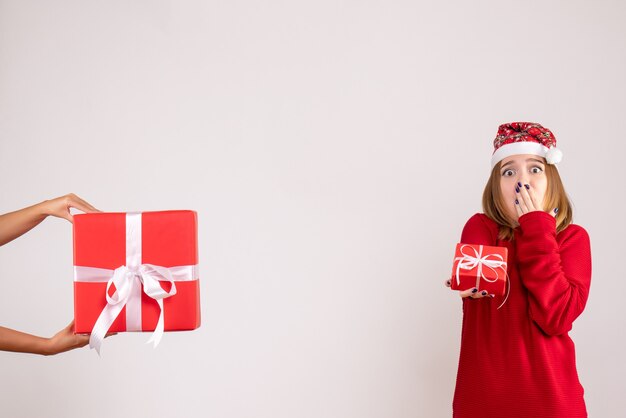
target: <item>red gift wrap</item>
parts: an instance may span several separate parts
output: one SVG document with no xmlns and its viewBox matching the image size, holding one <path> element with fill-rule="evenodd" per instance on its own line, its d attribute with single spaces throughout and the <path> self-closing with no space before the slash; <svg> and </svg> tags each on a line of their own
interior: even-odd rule
<svg viewBox="0 0 626 418">
<path fill-rule="evenodd" d="M 491 294 L 499 295 L 501 296 L 505 294 L 507 283 L 507 247 L 501 247 L 458 243 L 456 247 L 451 280 L 451 288 L 455 290 L 467 290 L 475 287 L 480 291 L 484 290 Z"/>
<path fill-rule="evenodd" d="M 128 290 L 129 297 L 123 301 L 124 307 L 112 314 L 112 323 L 106 332 L 143 331 L 154 331 L 161 318 L 163 331 L 192 330 L 200 327 L 200 301 L 198 271 L 197 224 L 197 213 L 190 210 L 172 210 L 168 211 L 117 213 L 87 213 L 74 215 L 73 234 L 75 275 L 74 294 L 75 333 L 91 333 L 95 324 L 105 309 L 109 309 L 116 296 L 127 291 L 124 286 L 118 291 L 112 278 L 117 273 L 134 286 L 135 290 Z M 149 274 L 155 277 L 155 271 L 167 273 L 156 279 L 150 279 Z M 107 299 L 107 285 L 108 289 L 109 303 Z M 142 271 L 148 275 L 142 277 Z"/>
</svg>

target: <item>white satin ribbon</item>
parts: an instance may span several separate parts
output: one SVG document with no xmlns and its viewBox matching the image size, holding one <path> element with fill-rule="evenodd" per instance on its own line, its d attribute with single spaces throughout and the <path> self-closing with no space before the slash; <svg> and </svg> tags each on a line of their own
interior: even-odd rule
<svg viewBox="0 0 626 418">
<path fill-rule="evenodd" d="M 461 269 L 469 271 L 477 267 L 476 280 L 476 288 L 479 289 L 481 279 L 492 283 L 497 281 L 499 277 L 498 273 L 495 269 L 502 268 L 507 276 L 507 294 L 504 300 L 498 309 L 505 303 L 508 298 L 510 287 L 507 269 L 507 262 L 505 262 L 502 256 L 498 254 L 489 254 L 482 256 L 484 246 L 480 244 L 478 252 L 473 246 L 467 244 L 463 244 L 460 249 L 462 257 L 455 257 L 454 261 L 457 262 L 455 277 L 456 277 L 457 285 L 460 285 L 460 278 L 459 274 Z M 483 274 L 483 266 L 493 271 L 495 275 L 495 277 L 492 281 Z M 473 255 L 465 253 L 464 250 L 467 246 L 473 251 Z"/>
<path fill-rule="evenodd" d="M 128 212 L 126 216 L 126 265 L 121 266 L 114 270 L 82 266 L 75 266 L 74 271 L 75 281 L 84 282 L 107 282 L 106 293 L 107 303 L 97 320 L 92 330 L 90 338 L 90 348 L 95 348 L 99 355 L 102 342 L 107 332 L 125 305 L 126 307 L 126 331 L 142 331 L 141 298 L 142 293 L 141 289 L 143 283 L 143 292 L 158 303 L 160 314 L 156 328 L 147 343 L 153 343 L 154 348 L 158 345 L 164 332 L 164 318 L 163 299 L 176 294 L 175 281 L 190 281 L 198 279 L 198 265 L 193 265 L 166 267 L 149 264 L 142 264 L 141 247 L 141 212 Z M 166 281 L 171 283 L 170 291 L 166 292 L 160 285 L 159 281 Z M 111 284 L 115 285 L 116 292 L 110 297 L 109 292 Z"/>
</svg>

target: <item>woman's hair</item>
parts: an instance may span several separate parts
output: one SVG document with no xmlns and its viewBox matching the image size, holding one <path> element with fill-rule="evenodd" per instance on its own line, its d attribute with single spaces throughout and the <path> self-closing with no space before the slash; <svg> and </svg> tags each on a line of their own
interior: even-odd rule
<svg viewBox="0 0 626 418">
<path fill-rule="evenodd" d="M 512 240 L 514 237 L 513 229 L 519 225 L 517 221 L 513 220 L 507 213 L 501 192 L 500 179 L 501 178 L 500 169 L 502 161 L 500 161 L 494 167 L 485 187 L 482 200 L 483 210 L 486 216 L 494 221 L 499 225 L 499 231 L 498 238 L 502 240 Z M 547 178 L 547 187 L 544 198 L 542 211 L 550 211 L 558 207 L 558 212 L 556 218 L 556 233 L 560 232 L 572 223 L 572 206 L 567 196 L 557 168 L 551 164 L 546 164 L 544 159 L 545 174 Z"/>
</svg>

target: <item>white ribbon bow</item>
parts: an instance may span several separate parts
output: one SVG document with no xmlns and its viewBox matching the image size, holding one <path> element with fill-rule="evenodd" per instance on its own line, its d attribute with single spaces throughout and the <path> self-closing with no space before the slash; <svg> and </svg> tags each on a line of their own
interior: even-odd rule
<svg viewBox="0 0 626 418">
<path fill-rule="evenodd" d="M 462 257 L 455 257 L 454 261 L 457 262 L 455 277 L 458 285 L 460 285 L 460 278 L 459 274 L 461 269 L 470 271 L 477 267 L 476 280 L 476 288 L 479 289 L 480 281 L 481 279 L 492 283 L 497 281 L 499 277 L 498 273 L 495 269 L 502 268 L 507 276 L 507 294 L 503 302 L 497 309 L 499 309 L 506 301 L 508 297 L 510 289 L 509 279 L 507 269 L 507 262 L 505 262 L 502 256 L 498 254 L 489 254 L 482 256 L 484 246 L 480 244 L 478 252 L 473 246 L 467 244 L 463 244 L 460 249 Z M 493 271 L 495 275 L 495 277 L 492 281 L 483 274 L 483 266 Z M 473 255 L 468 254 L 463 251 L 468 246 L 474 253 Z"/>
<path fill-rule="evenodd" d="M 90 348 L 95 348 L 99 355 L 101 345 L 105 335 L 123 308 L 127 303 L 131 295 L 136 294 L 142 283 L 144 292 L 158 303 L 160 311 L 158 322 L 154 331 L 147 343 L 153 343 L 154 348 L 158 345 L 164 332 L 164 320 L 163 299 L 176 294 L 176 288 L 172 274 L 168 268 L 149 264 L 141 264 L 137 270 L 132 270 L 125 266 L 121 266 L 115 270 L 112 278 L 107 282 L 106 293 L 107 304 L 98 318 L 92 330 L 90 338 Z M 171 288 L 168 293 L 160 285 L 160 280 L 171 282 Z M 110 297 L 109 292 L 112 283 L 116 289 L 115 293 Z"/>
</svg>

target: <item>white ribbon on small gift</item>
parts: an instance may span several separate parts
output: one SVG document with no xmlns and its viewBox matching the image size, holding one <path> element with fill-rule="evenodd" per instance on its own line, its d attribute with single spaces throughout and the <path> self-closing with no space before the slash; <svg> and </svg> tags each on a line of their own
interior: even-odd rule
<svg viewBox="0 0 626 418">
<path fill-rule="evenodd" d="M 164 332 L 164 316 L 163 299 L 176 295 L 175 281 L 190 281 L 198 279 L 198 265 L 190 265 L 170 267 L 166 267 L 149 264 L 142 264 L 142 249 L 141 212 L 128 212 L 126 216 L 126 265 L 121 266 L 114 270 L 82 266 L 74 266 L 74 280 L 80 282 L 107 282 L 106 293 L 107 304 L 102 311 L 92 330 L 90 338 L 90 348 L 95 348 L 99 355 L 102 342 L 107 332 L 124 307 L 126 307 L 126 331 L 142 331 L 142 316 L 141 312 L 142 284 L 144 294 L 157 301 L 160 311 L 159 317 L 155 330 L 147 343 L 153 343 L 154 348 L 158 345 Z M 160 285 L 161 281 L 171 282 L 171 288 L 167 293 Z M 115 285 L 115 293 L 111 296 L 109 292 L 111 285 Z"/>
<path fill-rule="evenodd" d="M 476 280 L 476 288 L 479 289 L 481 279 L 492 283 L 497 281 L 499 277 L 498 272 L 495 270 L 502 267 L 507 277 L 507 294 L 504 300 L 498 309 L 505 303 L 508 298 L 510 287 L 507 269 L 507 263 L 500 254 L 489 254 L 482 256 L 484 245 L 478 245 L 479 249 L 478 251 L 472 246 L 467 244 L 463 244 L 460 249 L 462 257 L 455 257 L 454 261 L 457 262 L 455 277 L 456 277 L 457 285 L 460 285 L 460 278 L 459 274 L 461 269 L 470 271 L 477 267 Z M 495 277 L 492 281 L 483 274 L 483 266 L 493 271 L 495 275 Z M 473 251 L 473 255 L 465 253 L 464 250 L 467 246 Z"/>
</svg>

